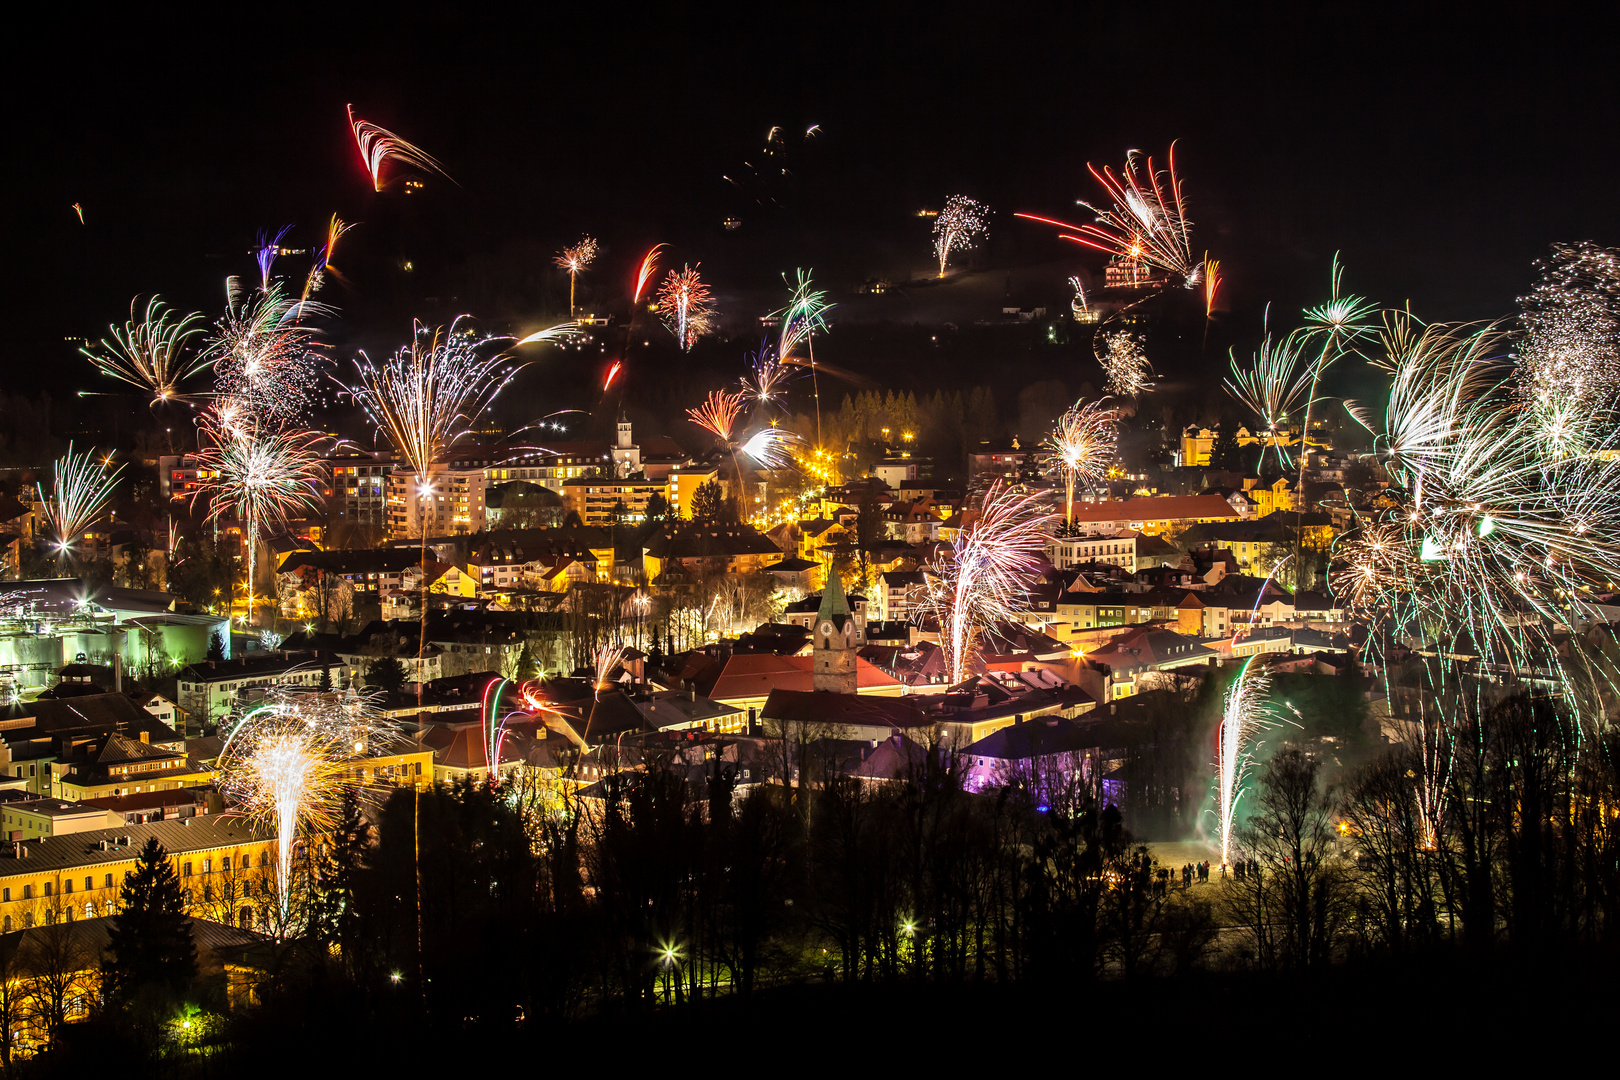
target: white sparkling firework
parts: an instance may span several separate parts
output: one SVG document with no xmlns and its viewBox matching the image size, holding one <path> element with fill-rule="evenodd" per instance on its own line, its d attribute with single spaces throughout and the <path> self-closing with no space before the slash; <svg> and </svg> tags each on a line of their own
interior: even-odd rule
<svg viewBox="0 0 1620 1080">
<path fill-rule="evenodd" d="M 1583 243 L 1555 246 L 1552 255 L 1538 264 L 1539 276 L 1531 293 L 1520 301 L 1525 334 L 1518 365 L 1522 396 L 1551 443 L 1570 448 L 1588 433 L 1588 423 L 1597 414 L 1612 414 L 1620 391 L 1620 250 Z"/>
<path fill-rule="evenodd" d="M 277 840 L 277 893 L 285 926 L 292 893 L 293 858 L 300 837 L 306 838 L 332 828 L 343 792 L 359 786 L 359 772 L 349 762 L 379 750 L 386 751 L 397 736 L 383 723 L 372 702 L 352 691 L 341 693 L 271 687 L 262 702 L 244 709 L 226 724 L 217 766 L 220 788 L 232 805 L 251 821 L 273 832 Z"/>
<path fill-rule="evenodd" d="M 1279 721 L 1279 709 L 1267 699 L 1272 681 L 1267 668 L 1256 666 L 1257 655 L 1246 661 L 1226 694 L 1218 737 L 1216 769 L 1221 859 L 1223 867 L 1232 865 L 1231 844 L 1236 812 L 1244 791 L 1244 784 L 1252 764 L 1252 751 L 1256 738 Z"/>
<path fill-rule="evenodd" d="M 267 289 L 244 292 L 236 278 L 227 279 L 227 311 L 218 323 L 207 354 L 216 371 L 216 389 L 220 396 L 237 400 L 250 414 L 265 420 L 288 420 L 303 413 L 316 386 L 324 357 L 318 352 L 314 330 L 301 322 L 307 316 L 330 313 L 330 308 L 315 303 L 290 300 L 282 294 L 280 283 L 272 282 Z"/>
<path fill-rule="evenodd" d="M 420 479 L 428 477 L 433 464 L 442 463 L 447 452 L 470 433 L 471 425 L 493 402 L 512 375 L 503 372 L 505 358 L 487 348 L 494 338 L 478 338 L 463 328 L 460 317 L 446 329 L 414 324 L 412 341 L 381 364 L 363 356 L 356 364 L 356 379 L 347 388 Z"/>
<path fill-rule="evenodd" d="M 1065 520 L 1072 525 L 1075 490 L 1078 483 L 1097 484 L 1105 478 L 1115 455 L 1117 414 L 1105 399 L 1088 403 L 1077 402 L 1061 416 L 1044 447 L 1049 467 L 1060 472 L 1065 482 Z"/>
<path fill-rule="evenodd" d="M 765 427 L 746 439 L 738 448 L 739 452 L 767 469 L 782 469 L 793 462 L 793 449 L 803 441 L 798 435 L 790 431 L 775 427 Z"/>
<path fill-rule="evenodd" d="M 963 530 L 951 547 L 942 550 L 930 581 L 925 609 L 937 618 L 951 686 L 968 678 L 982 631 L 1001 623 L 1014 620 L 1027 606 L 1029 585 L 1037 573 L 1048 536 L 1045 528 L 1052 517 L 1045 509 L 1041 495 L 1013 495 L 998 480 L 987 492 L 977 519 Z"/>
<path fill-rule="evenodd" d="M 949 198 L 935 219 L 932 236 L 934 253 L 939 265 L 938 277 L 944 278 L 951 257 L 954 253 L 972 250 L 988 230 L 988 207 L 965 196 L 957 195 Z"/>
<path fill-rule="evenodd" d="M 252 415 L 228 420 L 211 411 L 203 416 L 199 425 L 199 480 L 192 499 L 206 498 L 209 504 L 208 519 L 217 520 L 233 513 L 242 525 L 247 558 L 247 603 L 251 619 L 257 563 L 257 543 L 268 525 L 320 506 L 320 486 L 325 479 L 324 436 L 309 431 L 269 428 Z"/>
<path fill-rule="evenodd" d="M 54 485 L 48 498 L 42 486 L 36 484 L 36 493 L 43 510 L 44 526 L 58 555 L 70 555 L 85 532 L 107 513 L 123 465 L 109 471 L 107 459 L 97 459 L 92 452 L 75 453 L 70 441 L 68 453 L 53 464 Z"/>
<path fill-rule="evenodd" d="M 1097 348 L 1094 350 L 1106 376 L 1105 391 L 1119 397 L 1135 398 L 1151 389 L 1153 374 L 1144 350 L 1141 336 L 1131 331 L 1114 331 L 1097 334 Z"/>
</svg>

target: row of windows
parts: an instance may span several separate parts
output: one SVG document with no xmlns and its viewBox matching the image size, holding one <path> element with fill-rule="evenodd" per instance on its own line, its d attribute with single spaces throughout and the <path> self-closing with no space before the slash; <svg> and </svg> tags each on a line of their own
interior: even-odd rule
<svg viewBox="0 0 1620 1080">
<path fill-rule="evenodd" d="M 26 884 L 21 887 L 21 899 L 26 900 L 34 899 L 34 885 Z M 74 882 L 72 878 L 63 877 L 63 894 L 70 894 L 74 892 Z M 10 902 L 12 898 L 12 887 L 0 888 L 0 902 Z M 94 891 L 94 875 L 85 875 L 83 891 Z M 52 897 L 53 882 L 47 881 L 42 884 L 42 897 Z M 103 888 L 113 888 L 113 875 L 109 873 L 104 876 Z"/>
</svg>

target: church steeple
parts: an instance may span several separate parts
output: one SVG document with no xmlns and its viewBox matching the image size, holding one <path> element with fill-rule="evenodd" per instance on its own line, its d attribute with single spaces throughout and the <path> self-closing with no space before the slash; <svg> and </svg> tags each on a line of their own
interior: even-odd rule
<svg viewBox="0 0 1620 1080">
<path fill-rule="evenodd" d="M 843 591 L 840 578 L 835 568 L 829 566 L 827 580 L 812 635 L 813 647 L 812 689 L 848 694 L 857 693 L 856 648 L 857 626 Z"/>
<path fill-rule="evenodd" d="M 841 578 L 835 567 L 829 567 L 826 582 L 817 616 L 817 621 L 832 620 L 842 625 L 842 619 L 849 616 L 850 612 L 841 583 Z"/>
</svg>

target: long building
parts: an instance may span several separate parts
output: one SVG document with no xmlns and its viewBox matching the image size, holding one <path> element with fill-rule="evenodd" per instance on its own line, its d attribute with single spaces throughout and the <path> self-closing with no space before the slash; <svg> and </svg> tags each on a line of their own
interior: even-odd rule
<svg viewBox="0 0 1620 1080">
<path fill-rule="evenodd" d="M 223 904 L 232 906 L 230 922 L 239 926 L 265 925 L 268 919 L 259 906 L 273 902 L 259 889 L 226 890 L 219 887 L 270 869 L 275 859 L 275 838 L 271 833 L 255 831 L 239 816 L 210 815 L 88 831 L 0 845 L 0 932 L 117 913 L 119 891 L 126 876 L 135 870 L 139 854 L 150 837 L 161 843 L 195 913 Z"/>
<path fill-rule="evenodd" d="M 1116 533 L 1126 531 L 1154 536 L 1173 536 L 1193 525 L 1240 520 L 1244 516 L 1223 497 L 1211 494 L 1182 496 L 1154 496 L 1092 502 L 1075 502 L 1072 508 L 1072 521 L 1077 528 L 1089 533 Z"/>
</svg>

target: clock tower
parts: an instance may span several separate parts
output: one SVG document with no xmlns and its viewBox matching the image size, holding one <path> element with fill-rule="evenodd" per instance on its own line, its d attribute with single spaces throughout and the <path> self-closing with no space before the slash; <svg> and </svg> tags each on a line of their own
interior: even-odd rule
<svg viewBox="0 0 1620 1080">
<path fill-rule="evenodd" d="M 814 690 L 854 695 L 857 691 L 856 656 L 858 630 L 856 620 L 849 608 L 836 569 L 829 565 L 826 585 L 812 632 L 813 648 L 812 686 Z"/>
</svg>

